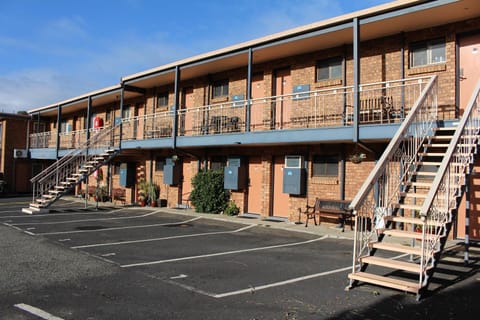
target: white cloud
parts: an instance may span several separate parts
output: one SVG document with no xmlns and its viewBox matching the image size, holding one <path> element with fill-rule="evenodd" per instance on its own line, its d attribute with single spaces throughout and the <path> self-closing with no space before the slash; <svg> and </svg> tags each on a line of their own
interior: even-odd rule
<svg viewBox="0 0 480 320">
<path fill-rule="evenodd" d="M 74 16 L 72 17 L 64 17 L 48 22 L 42 31 L 43 35 L 48 38 L 61 38 L 71 40 L 69 39 L 88 38 L 88 33 L 86 29 L 87 25 L 85 21 L 82 17 L 78 16 Z"/>
<path fill-rule="evenodd" d="M 75 82 L 81 83 L 78 78 L 73 79 L 69 78 L 60 72 L 52 69 L 33 69 L 29 70 L 25 70 L 1 76 L 0 81 L 2 84 L 2 90 L 0 90 L 0 111 L 5 112 L 13 112 L 22 111 L 56 102 L 78 94 Z"/>
</svg>

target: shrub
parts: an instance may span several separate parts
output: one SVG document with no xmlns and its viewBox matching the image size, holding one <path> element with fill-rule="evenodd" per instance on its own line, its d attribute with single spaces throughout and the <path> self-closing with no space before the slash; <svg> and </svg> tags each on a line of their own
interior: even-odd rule
<svg viewBox="0 0 480 320">
<path fill-rule="evenodd" d="M 225 210 L 230 195 L 228 191 L 224 189 L 224 181 L 223 170 L 209 170 L 197 173 L 192 180 L 193 189 L 190 195 L 191 202 L 195 208 L 196 212 L 214 213 L 218 214 Z"/>
<path fill-rule="evenodd" d="M 240 211 L 239 207 L 236 205 L 234 201 L 230 201 L 224 212 L 226 214 L 224 215 L 233 216 L 238 215 Z"/>
</svg>

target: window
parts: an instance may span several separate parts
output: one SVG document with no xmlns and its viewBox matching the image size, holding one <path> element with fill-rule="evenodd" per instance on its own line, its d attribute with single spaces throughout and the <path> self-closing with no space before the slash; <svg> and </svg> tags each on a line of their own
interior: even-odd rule
<svg viewBox="0 0 480 320">
<path fill-rule="evenodd" d="M 416 67 L 440 63 L 444 63 L 446 60 L 445 39 L 436 39 L 432 40 L 415 43 L 410 45 L 410 67 Z"/>
<path fill-rule="evenodd" d="M 225 167 L 227 162 L 225 157 L 212 157 L 210 163 L 210 169 L 213 170 L 222 169 Z"/>
<path fill-rule="evenodd" d="M 158 156 L 155 160 L 155 170 L 156 172 L 161 171 L 163 171 L 164 170 L 165 160 L 164 158 L 159 158 Z"/>
<path fill-rule="evenodd" d="M 228 96 L 229 87 L 229 83 L 227 78 L 226 80 L 215 81 L 213 84 L 212 93 L 212 98 L 216 98 L 226 96 Z"/>
<path fill-rule="evenodd" d="M 343 70 L 342 65 L 342 57 L 337 57 L 324 60 L 317 63 L 317 81 L 337 79 L 341 79 Z"/>
<path fill-rule="evenodd" d="M 321 176 L 334 177 L 338 176 L 338 157 L 329 155 L 330 156 L 321 155 L 323 156 L 317 155 L 313 157 L 312 176 Z"/>
<path fill-rule="evenodd" d="M 130 118 L 130 114 L 131 114 L 130 110 L 130 106 L 125 106 L 122 113 L 122 118 L 127 119 L 125 118 Z"/>
<path fill-rule="evenodd" d="M 121 164 L 119 163 L 115 163 L 113 166 L 113 175 L 119 175 L 120 173 L 120 168 Z"/>
<path fill-rule="evenodd" d="M 163 107 L 168 106 L 168 102 L 169 94 L 168 92 L 163 92 L 159 94 L 157 100 L 157 107 Z"/>
</svg>

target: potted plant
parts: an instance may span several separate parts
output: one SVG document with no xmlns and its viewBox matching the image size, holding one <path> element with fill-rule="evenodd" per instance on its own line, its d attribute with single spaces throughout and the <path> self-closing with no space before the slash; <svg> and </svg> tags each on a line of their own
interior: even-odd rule
<svg viewBox="0 0 480 320">
<path fill-rule="evenodd" d="M 145 180 L 141 180 L 139 183 L 139 187 L 137 199 L 138 200 L 138 204 L 143 207 L 146 205 L 147 195 L 148 186 L 146 181 Z"/>
<path fill-rule="evenodd" d="M 151 182 L 150 181 L 147 187 L 147 195 L 149 199 L 150 206 L 153 207 L 157 207 L 157 200 L 159 196 L 159 186 Z"/>
</svg>

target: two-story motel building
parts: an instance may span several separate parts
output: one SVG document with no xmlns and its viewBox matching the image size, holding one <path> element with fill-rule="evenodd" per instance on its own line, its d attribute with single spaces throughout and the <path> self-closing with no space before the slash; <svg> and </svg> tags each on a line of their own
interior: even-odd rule
<svg viewBox="0 0 480 320">
<path fill-rule="evenodd" d="M 480 70 L 480 2 L 476 0 L 448 0 L 426 1 L 400 0 L 228 47 L 122 77 L 120 84 L 30 110 L 34 128 L 29 140 L 30 155 L 37 167 L 46 167 L 73 151 L 92 147 L 99 131 L 106 132 L 103 136 L 116 151 L 103 166 L 103 182 L 110 191 L 120 188 L 125 190 L 127 203 L 136 203 L 138 194 L 138 183 L 142 178 L 160 185 L 160 197 L 170 207 L 187 204 L 192 178 L 199 170 L 226 167 L 233 168 L 233 176 L 226 177 L 232 192 L 231 198 L 240 208 L 242 212 L 298 220 L 298 208 L 312 203 L 316 197 L 352 200 L 413 105 L 431 81 L 435 81 L 438 120 L 455 121 L 460 117 L 478 79 Z M 479 238 L 480 225 L 478 211 L 471 212 L 471 237 Z M 463 220 L 459 217 L 456 237 L 464 235 Z M 83 182 L 76 191 L 86 188 Z"/>
</svg>

